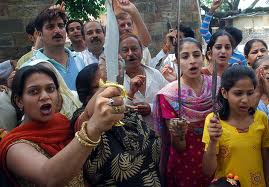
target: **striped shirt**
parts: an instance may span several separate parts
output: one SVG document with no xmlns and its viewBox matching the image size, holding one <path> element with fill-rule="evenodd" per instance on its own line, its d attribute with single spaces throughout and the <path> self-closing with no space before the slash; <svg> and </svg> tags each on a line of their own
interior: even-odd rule
<svg viewBox="0 0 269 187">
<path fill-rule="evenodd" d="M 210 13 L 206 13 L 206 14 L 200 28 L 200 32 L 202 36 L 206 43 L 209 43 L 210 40 L 212 35 L 209 31 L 210 22 L 211 22 L 213 16 L 214 15 Z M 233 53 L 230 60 L 229 59 L 229 64 L 233 64 L 236 63 L 244 65 L 247 65 L 247 61 L 242 53 L 236 49 L 234 49 Z"/>
</svg>

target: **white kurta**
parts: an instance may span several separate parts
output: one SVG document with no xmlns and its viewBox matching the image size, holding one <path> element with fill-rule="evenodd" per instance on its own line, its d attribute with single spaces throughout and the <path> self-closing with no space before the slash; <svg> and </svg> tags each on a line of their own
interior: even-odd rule
<svg viewBox="0 0 269 187">
<path fill-rule="evenodd" d="M 144 121 L 146 121 L 152 128 L 153 126 L 153 114 L 152 116 L 153 108 L 153 103 L 156 95 L 158 91 L 162 89 L 164 86 L 168 84 L 168 82 L 162 75 L 159 71 L 153 68 L 149 67 L 145 65 L 142 65 L 144 68 L 146 75 L 146 86 L 145 95 L 144 95 L 139 91 L 135 93 L 133 103 L 141 102 L 145 102 L 149 104 L 151 108 L 151 114 L 143 117 Z M 125 71 L 124 76 L 124 86 L 128 92 L 129 88 L 130 90 L 130 78 Z M 126 103 L 131 104 L 129 100 L 126 100 Z"/>
</svg>

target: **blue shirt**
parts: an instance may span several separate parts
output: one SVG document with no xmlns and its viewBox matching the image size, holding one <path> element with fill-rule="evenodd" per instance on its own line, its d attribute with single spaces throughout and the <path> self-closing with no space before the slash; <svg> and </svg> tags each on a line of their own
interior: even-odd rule
<svg viewBox="0 0 269 187">
<path fill-rule="evenodd" d="M 269 115 L 268 106 L 266 106 L 264 102 L 261 100 L 260 99 L 258 106 L 257 105 L 257 110 L 263 111 L 266 115 L 269 119 Z"/>
<path fill-rule="evenodd" d="M 82 59 L 74 54 L 69 49 L 65 48 L 65 51 L 68 55 L 68 59 L 66 65 L 66 67 L 61 64 L 53 59 L 52 59 L 48 57 L 43 53 L 43 49 L 36 50 L 33 55 L 33 56 L 30 60 L 25 63 L 27 63 L 32 62 L 30 61 L 37 59 L 41 59 L 50 62 L 57 70 L 60 73 L 69 89 L 74 90 L 76 90 L 76 79 L 78 74 L 85 66 Z"/>
<path fill-rule="evenodd" d="M 212 15 L 208 13 L 205 16 L 200 28 L 200 32 L 206 43 L 209 43 L 210 40 L 212 35 L 209 31 L 210 22 L 211 22 L 213 15 Z M 229 64 L 233 64 L 236 63 L 244 65 L 247 65 L 247 61 L 243 54 L 239 51 L 236 49 L 234 49 L 233 53 L 229 61 Z"/>
<path fill-rule="evenodd" d="M 9 75 L 10 75 L 13 70 L 13 66 L 11 64 L 10 60 L 6 60 L 8 61 L 5 61 L 1 63 L 0 64 L 0 79 L 8 80 L 7 79 Z"/>
</svg>

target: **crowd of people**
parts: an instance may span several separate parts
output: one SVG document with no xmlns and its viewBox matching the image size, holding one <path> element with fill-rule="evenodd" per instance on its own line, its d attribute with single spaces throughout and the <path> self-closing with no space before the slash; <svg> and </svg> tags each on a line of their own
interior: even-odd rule
<svg viewBox="0 0 269 187">
<path fill-rule="evenodd" d="M 106 57 L 104 53 L 106 26 L 95 20 L 82 21 L 68 19 L 63 6 L 51 6 L 40 12 L 35 19 L 27 25 L 26 32 L 32 43 L 32 49 L 17 61 L 10 60 L 0 63 L 0 186 L 105 186 L 200 187 L 227 187 L 231 186 L 254 187 L 269 187 L 269 65 L 268 46 L 261 38 L 253 39 L 247 42 L 242 53 L 236 49 L 242 40 L 242 30 L 228 25 L 212 34 L 208 29 L 215 11 L 221 4 L 222 0 L 213 0 L 211 8 L 206 14 L 200 28 L 200 33 L 207 44 L 205 53 L 200 42 L 195 39 L 195 34 L 191 28 L 181 24 L 177 29 L 172 29 L 165 35 L 161 51 L 153 58 L 148 48 L 151 42 L 151 36 L 138 10 L 130 0 L 111 0 L 119 31 L 119 43 L 112 44 L 119 46 L 119 64 L 115 64 L 123 76 L 122 86 L 113 83 L 107 84 Z M 67 36 L 71 42 L 71 47 L 65 47 Z"/>
</svg>

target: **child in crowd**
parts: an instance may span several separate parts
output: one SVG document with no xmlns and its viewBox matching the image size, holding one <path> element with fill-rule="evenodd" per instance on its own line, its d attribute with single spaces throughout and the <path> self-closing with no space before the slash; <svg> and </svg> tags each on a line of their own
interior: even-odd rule
<svg viewBox="0 0 269 187">
<path fill-rule="evenodd" d="M 266 187 L 266 178 L 268 174 L 267 166 L 264 162 L 267 160 L 262 158 L 266 156 L 269 143 L 268 118 L 264 113 L 253 108 L 254 102 L 258 99 L 254 93 L 257 83 L 254 71 L 244 66 L 235 65 L 227 69 L 222 76 L 220 91 L 218 97 L 218 101 L 220 105 L 220 109 L 217 115 L 209 114 L 206 119 L 203 137 L 203 141 L 205 144 L 205 150 L 203 162 L 203 170 L 208 176 L 212 176 L 215 172 L 215 178 L 219 178 L 225 176 L 229 173 L 235 173 L 239 176 L 242 186 L 247 187 Z"/>
</svg>

